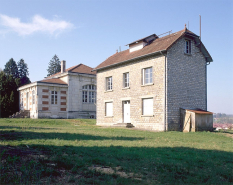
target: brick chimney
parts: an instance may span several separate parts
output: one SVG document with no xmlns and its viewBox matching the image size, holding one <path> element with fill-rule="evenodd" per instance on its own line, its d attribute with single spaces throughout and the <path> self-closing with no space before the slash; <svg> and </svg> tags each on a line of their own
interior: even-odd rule
<svg viewBox="0 0 233 185">
<path fill-rule="evenodd" d="M 67 61 L 63 60 L 61 62 L 61 73 L 64 73 L 66 70 L 66 62 Z"/>
</svg>

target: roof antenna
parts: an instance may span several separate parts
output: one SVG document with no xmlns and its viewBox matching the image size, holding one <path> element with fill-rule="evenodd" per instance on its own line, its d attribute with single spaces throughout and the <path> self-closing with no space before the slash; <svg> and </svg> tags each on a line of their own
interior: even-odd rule
<svg viewBox="0 0 233 185">
<path fill-rule="evenodd" d="M 200 41 L 201 39 L 201 15 L 199 15 L 200 19 Z"/>
<path fill-rule="evenodd" d="M 121 46 L 119 46 L 119 52 L 121 52 Z"/>
</svg>

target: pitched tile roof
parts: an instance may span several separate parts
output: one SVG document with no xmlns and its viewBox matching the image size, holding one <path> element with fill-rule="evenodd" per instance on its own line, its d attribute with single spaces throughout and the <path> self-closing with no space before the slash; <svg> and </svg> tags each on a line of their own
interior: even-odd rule
<svg viewBox="0 0 233 185">
<path fill-rule="evenodd" d="M 90 67 L 83 64 L 79 64 L 77 65 L 76 65 L 67 69 L 66 68 L 66 72 L 78 73 L 89 74 L 95 75 L 96 73 L 95 71 L 91 71 L 94 69 Z M 59 72 L 50 76 L 46 77 L 46 79 L 48 78 L 55 77 L 57 75 L 61 74 L 61 72 Z"/>
<path fill-rule="evenodd" d="M 43 83 L 47 83 L 58 84 L 67 85 L 67 83 L 66 83 L 60 79 L 58 78 L 54 78 L 50 79 L 45 79 L 37 82 L 40 83 L 40 82 Z"/>
<path fill-rule="evenodd" d="M 182 30 L 160 38 L 155 39 L 151 44 L 145 46 L 141 49 L 133 52 L 129 52 L 129 49 L 125 50 L 121 52 L 116 53 L 108 58 L 103 62 L 97 66 L 97 67 L 93 69 L 96 70 L 120 63 L 126 61 L 151 54 L 154 53 L 161 51 L 165 51 L 169 49 L 177 40 L 186 34 L 188 34 L 194 37 L 198 37 L 197 35 L 185 28 L 185 29 Z"/>
</svg>

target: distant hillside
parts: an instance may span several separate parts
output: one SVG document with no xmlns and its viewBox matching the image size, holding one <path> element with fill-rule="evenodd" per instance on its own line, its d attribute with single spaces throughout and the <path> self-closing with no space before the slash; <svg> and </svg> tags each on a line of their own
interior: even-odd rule
<svg viewBox="0 0 233 185">
<path fill-rule="evenodd" d="M 213 122 L 219 124 L 233 124 L 233 115 L 229 114 L 221 113 L 215 113 L 213 116 L 214 119 Z"/>
</svg>

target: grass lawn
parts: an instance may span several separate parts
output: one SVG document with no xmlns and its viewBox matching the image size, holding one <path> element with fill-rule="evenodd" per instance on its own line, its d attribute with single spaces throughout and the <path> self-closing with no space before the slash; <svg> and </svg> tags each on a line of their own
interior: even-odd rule
<svg viewBox="0 0 233 185">
<path fill-rule="evenodd" d="M 38 119 L 34 120 L 30 119 L 0 119 L 0 184 L 96 184 L 161 184 L 233 184 L 233 132 L 222 133 L 208 132 L 187 133 L 177 132 L 153 132 L 136 130 L 124 128 L 109 128 L 99 127 L 95 125 L 95 120 L 84 120 Z"/>
</svg>

